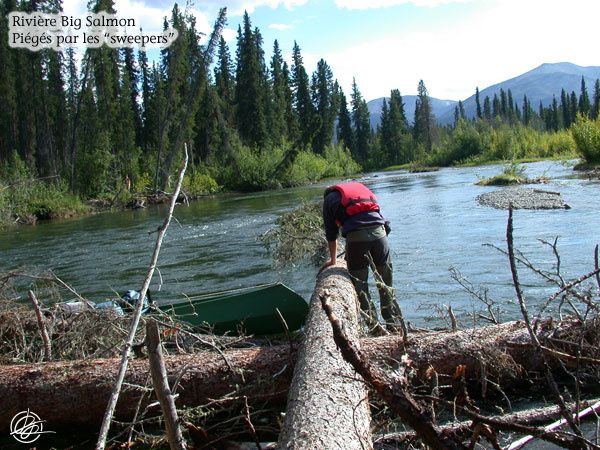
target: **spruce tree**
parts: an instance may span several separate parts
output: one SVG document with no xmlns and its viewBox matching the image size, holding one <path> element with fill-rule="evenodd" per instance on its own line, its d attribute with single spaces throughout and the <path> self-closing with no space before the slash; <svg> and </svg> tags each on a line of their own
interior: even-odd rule
<svg viewBox="0 0 600 450">
<path fill-rule="evenodd" d="M 267 112 L 265 108 L 265 94 L 266 76 L 261 58 L 261 40 L 259 35 L 252 31 L 249 15 L 245 11 L 243 19 L 243 30 L 238 30 L 238 56 L 236 76 L 236 116 L 238 129 L 240 136 L 245 143 L 259 147 L 263 147 L 267 141 L 267 130 L 266 126 Z"/>
<path fill-rule="evenodd" d="M 484 97 L 483 111 L 483 115 L 486 120 L 490 121 L 492 117 L 492 111 L 491 104 L 489 96 Z"/>
<path fill-rule="evenodd" d="M 505 91 L 501 88 L 500 91 L 500 116 L 504 119 L 508 117 L 508 106 L 507 95 Z"/>
<path fill-rule="evenodd" d="M 313 122 L 314 109 L 310 93 L 309 78 L 304 67 L 301 50 L 298 44 L 294 41 L 293 54 L 293 64 L 291 70 L 291 84 L 293 88 L 294 98 L 293 104 L 298 121 L 300 144 L 306 147 L 310 146 L 314 135 Z"/>
<path fill-rule="evenodd" d="M 415 107 L 415 119 L 413 132 L 415 140 L 420 144 L 422 144 L 426 152 L 431 152 L 433 139 L 432 132 L 434 125 L 434 120 L 431 109 L 429 95 L 422 79 L 420 80 L 418 86 L 418 92 Z"/>
<path fill-rule="evenodd" d="M 139 118 L 139 110 L 137 107 L 137 88 L 133 87 L 134 83 L 130 80 L 130 74 L 136 76 L 126 64 L 122 65 L 118 97 L 118 114 L 119 120 L 115 122 L 112 140 L 115 150 L 115 155 L 117 158 L 120 179 L 124 180 L 127 178 L 135 183 L 139 172 L 139 155 L 137 151 L 136 140 L 136 122 Z"/>
<path fill-rule="evenodd" d="M 578 101 L 576 93 L 573 90 L 570 95 L 570 122 L 571 124 L 575 122 L 577 116 L 578 110 Z"/>
<path fill-rule="evenodd" d="M 354 133 L 352 126 L 351 117 L 349 112 L 346 97 L 340 87 L 338 95 L 339 99 L 339 111 L 338 115 L 337 138 L 338 142 L 342 142 L 354 155 L 356 151 Z"/>
<path fill-rule="evenodd" d="M 162 81 L 158 84 L 163 88 L 166 104 L 158 112 L 158 132 L 154 190 L 169 191 L 173 164 L 180 152 L 184 141 L 190 140 L 193 132 L 193 121 L 199 102 L 199 98 L 206 83 L 206 71 L 200 57 L 198 33 L 195 29 L 195 22 L 188 16 L 186 17 L 176 3 L 172 9 L 170 20 L 164 23 L 163 28 L 173 27 L 179 30 L 179 38 L 167 48 L 161 50 L 160 68 Z"/>
<path fill-rule="evenodd" d="M 194 142 L 195 151 L 193 160 L 194 164 L 202 163 L 207 164 L 212 163 L 214 157 L 216 157 L 215 151 L 221 147 L 219 129 L 218 110 L 220 107 L 219 102 L 224 100 L 219 98 L 217 86 L 210 86 L 204 90 L 196 116 L 196 122 Z"/>
<path fill-rule="evenodd" d="M 561 103 L 560 107 L 561 109 L 562 121 L 564 128 L 569 128 L 571 124 L 570 101 L 563 87 L 561 91 Z"/>
<path fill-rule="evenodd" d="M 68 117 L 67 112 L 65 82 L 63 76 L 64 68 L 63 53 L 51 51 L 47 53 L 47 92 L 45 108 L 50 136 L 52 140 L 52 153 L 50 156 L 52 160 L 49 162 L 48 173 L 55 174 L 63 173 L 67 169 L 68 151 Z"/>
<path fill-rule="evenodd" d="M 14 53 L 14 73 L 19 75 L 15 77 L 15 83 L 16 99 L 18 99 L 17 116 L 16 129 L 17 127 L 17 141 L 16 145 L 19 156 L 32 167 L 36 165 L 36 155 L 39 150 L 37 143 L 37 137 L 39 129 L 39 123 L 40 102 L 43 96 L 41 89 L 41 77 L 42 71 L 41 52 L 30 52 L 26 50 L 22 50 Z"/>
<path fill-rule="evenodd" d="M 216 65 L 214 69 L 214 74 L 216 93 L 220 99 L 221 109 L 224 119 L 231 126 L 234 121 L 234 108 L 235 82 L 233 72 L 233 66 L 228 45 L 221 35 L 219 42 Z"/>
<path fill-rule="evenodd" d="M 270 124 L 270 130 L 273 142 L 280 143 L 288 139 L 288 127 L 286 117 L 288 109 L 287 103 L 288 99 L 287 90 L 289 89 L 288 82 L 283 70 L 284 63 L 282 54 L 277 40 L 274 40 L 273 53 L 270 66 L 271 81 L 273 97 L 272 95 L 272 102 Z"/>
<path fill-rule="evenodd" d="M 152 66 L 148 71 L 148 94 L 144 104 L 144 138 L 146 145 L 144 149 L 146 156 L 146 161 L 153 160 L 158 153 L 161 143 L 161 139 L 165 132 L 168 108 L 168 92 L 167 83 L 163 72 L 154 61 Z M 148 167 L 149 171 L 154 171 L 156 167 Z"/>
<path fill-rule="evenodd" d="M 500 116 L 501 112 L 500 102 L 498 98 L 496 93 L 494 93 L 494 95 L 492 103 L 492 116 L 495 118 L 499 116 Z"/>
<path fill-rule="evenodd" d="M 141 106 L 140 110 L 141 132 L 139 143 L 145 155 L 149 155 L 148 150 L 151 144 L 150 136 L 151 132 L 148 127 L 150 102 L 152 93 L 150 83 L 150 76 L 151 74 L 146 51 L 141 49 L 138 52 L 138 58 L 139 74 L 141 89 Z"/>
<path fill-rule="evenodd" d="M 363 163 L 367 162 L 369 151 L 371 135 L 370 116 L 366 102 L 363 98 L 358 87 L 355 79 L 353 79 L 351 100 L 352 98 L 352 121 L 354 126 L 355 144 L 355 157 L 359 162 Z"/>
<path fill-rule="evenodd" d="M 392 137 L 390 119 L 389 110 L 387 100 L 384 96 L 381 110 L 380 123 L 377 130 L 379 137 L 379 141 L 380 147 L 387 160 L 388 161 L 392 161 L 392 146 L 393 148 Z"/>
<path fill-rule="evenodd" d="M 554 131 L 558 131 L 558 130 L 560 126 L 560 121 L 558 108 L 558 104 L 557 100 L 555 96 L 553 96 L 553 99 L 551 109 L 551 121 L 550 119 L 551 129 Z"/>
<path fill-rule="evenodd" d="M 291 141 L 297 141 L 299 137 L 299 129 L 298 118 L 294 109 L 294 96 L 290 71 L 287 62 L 283 61 L 282 73 L 284 89 L 285 109 L 285 117 L 287 134 L 287 138 Z"/>
<path fill-rule="evenodd" d="M 9 0 L 0 2 L 0 106 L 0 161 L 7 160 L 16 149 L 17 143 L 17 126 L 18 122 L 17 109 L 16 74 L 14 68 L 14 63 L 13 59 L 15 52 L 8 47 L 8 20 L 7 16 L 10 11 L 14 10 L 16 6 L 13 1 Z"/>
<path fill-rule="evenodd" d="M 600 79 L 596 79 L 594 87 L 594 95 L 593 99 L 592 116 L 593 119 L 597 119 L 600 115 Z"/>
<path fill-rule="evenodd" d="M 580 112 L 585 115 L 589 116 L 591 111 L 591 105 L 589 97 L 586 86 L 584 77 L 582 75 L 581 82 L 580 94 L 578 104 L 579 113 Z"/>
<path fill-rule="evenodd" d="M 314 75 L 314 80 L 312 89 L 313 93 L 316 117 L 318 116 L 317 127 L 313 141 L 313 150 L 317 153 L 323 153 L 325 147 L 332 142 L 334 123 L 337 113 L 335 109 L 333 75 L 330 67 L 322 58 L 317 64 L 317 68 Z"/>
<path fill-rule="evenodd" d="M 139 99 L 140 94 L 138 86 L 140 85 L 140 69 L 136 62 L 134 53 L 132 48 L 123 48 L 121 51 L 121 57 L 124 65 L 124 69 L 128 80 L 128 85 L 124 88 L 129 92 L 130 98 L 130 104 L 132 108 L 135 133 L 135 139 L 136 145 L 141 146 L 143 130 L 142 111 L 140 106 Z"/>
<path fill-rule="evenodd" d="M 120 60 L 118 50 L 105 46 L 98 48 L 89 48 L 87 51 L 90 56 L 89 62 L 92 68 L 92 78 L 97 104 L 99 118 L 102 128 L 110 134 L 118 118 L 119 67 Z M 116 13 L 114 6 L 113 0 L 98 0 L 92 8 L 92 12 L 96 13 L 103 11 L 112 14 Z"/>
<path fill-rule="evenodd" d="M 532 109 L 529 101 L 526 95 L 524 95 L 523 100 L 523 104 L 522 111 L 523 109 L 522 118 L 522 122 L 526 127 L 530 126 L 532 117 Z"/>
<path fill-rule="evenodd" d="M 480 102 L 480 93 L 478 87 L 476 87 L 475 99 L 476 103 L 476 117 L 477 119 L 481 119 L 483 117 L 482 114 L 482 110 Z"/>
<path fill-rule="evenodd" d="M 459 100 L 458 104 L 459 114 L 459 118 L 466 121 L 466 115 L 465 111 L 464 106 L 461 100 Z"/>
<path fill-rule="evenodd" d="M 507 93 L 508 113 L 507 111 L 509 121 L 511 124 L 515 122 L 515 107 L 514 103 L 511 89 L 507 89 Z"/>
<path fill-rule="evenodd" d="M 408 126 L 404 111 L 404 104 L 399 90 L 394 88 L 391 92 L 389 103 L 385 98 L 382 106 L 381 125 L 379 129 L 379 140 L 380 146 L 386 158 L 385 162 L 381 161 L 380 164 L 399 164 L 410 161 L 411 155 L 411 151 L 408 133 Z"/>
</svg>

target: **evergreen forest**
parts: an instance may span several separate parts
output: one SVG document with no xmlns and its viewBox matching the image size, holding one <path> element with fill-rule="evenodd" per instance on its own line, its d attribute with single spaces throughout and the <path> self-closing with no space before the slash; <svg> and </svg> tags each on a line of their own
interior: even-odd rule
<svg viewBox="0 0 600 450">
<path fill-rule="evenodd" d="M 77 52 L 70 48 L 63 52 L 17 50 L 9 47 L 7 13 L 14 10 L 59 13 L 61 0 L 0 0 L 0 225 L 85 213 L 90 199 L 125 204 L 137 195 L 169 191 L 186 143 L 191 160 L 183 188 L 192 197 L 224 190 L 251 191 L 305 184 L 329 177 L 346 177 L 363 171 L 410 164 L 445 166 L 460 163 L 482 163 L 490 161 L 512 161 L 524 158 L 575 157 L 578 151 L 589 163 L 600 164 L 599 80 L 589 90 L 583 79 L 580 92 L 563 92 L 551 105 L 532 105 L 528 98 L 514 99 L 510 90 L 481 100 L 476 90 L 477 110 L 475 118 L 466 117 L 461 101 L 457 104 L 453 126 L 439 126 L 431 110 L 428 91 L 423 81 L 418 82 L 414 124 L 408 122 L 401 93 L 395 88 L 384 102 L 379 127 L 372 129 L 367 104 L 355 80 L 347 97 L 326 61 L 321 59 L 312 73 L 306 70 L 299 42 L 294 44 L 289 65 L 278 42 L 266 43 L 246 12 L 237 31 L 234 56 L 221 33 L 226 24 L 226 9 L 221 10 L 209 35 L 198 32 L 194 17 L 175 3 L 163 26 L 179 29 L 179 38 L 151 62 L 145 52 L 104 47 Z M 113 0 L 96 0 L 89 3 L 89 11 L 117 13 Z M 264 57 L 267 44 L 272 56 Z"/>
</svg>

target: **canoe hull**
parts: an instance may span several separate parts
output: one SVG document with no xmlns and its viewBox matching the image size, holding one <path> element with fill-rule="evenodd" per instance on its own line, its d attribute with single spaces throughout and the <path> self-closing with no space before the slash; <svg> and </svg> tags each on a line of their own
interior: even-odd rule
<svg viewBox="0 0 600 450">
<path fill-rule="evenodd" d="M 158 305 L 158 309 L 170 315 L 195 327 L 207 329 L 216 334 L 226 334 L 224 333 L 263 335 L 281 333 L 285 332 L 285 328 L 277 313 L 277 309 L 281 313 L 290 331 L 299 329 L 304 323 L 309 307 L 303 298 L 283 284 L 277 283 L 232 291 L 228 291 L 191 298 L 185 301 L 172 304 Z"/>
</svg>

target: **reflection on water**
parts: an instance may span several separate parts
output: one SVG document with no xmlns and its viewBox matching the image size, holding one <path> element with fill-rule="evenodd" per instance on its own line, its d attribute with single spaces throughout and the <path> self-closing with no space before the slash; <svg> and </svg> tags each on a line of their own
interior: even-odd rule
<svg viewBox="0 0 600 450">
<path fill-rule="evenodd" d="M 448 269 L 454 266 L 474 284 L 486 286 L 505 312 L 503 319 L 515 318 L 517 314 L 507 257 L 483 244 L 492 244 L 504 248 L 507 213 L 478 205 L 474 198 L 479 194 L 495 188 L 475 186 L 476 179 L 500 173 L 501 166 L 475 168 L 450 168 L 431 173 L 411 174 L 404 172 L 376 173 L 362 180 L 376 193 L 384 214 L 394 224 L 390 239 L 394 256 L 394 275 L 398 298 L 408 320 L 421 324 L 435 315 L 432 305 L 451 304 L 457 315 L 464 316 L 480 306 L 473 302 L 451 278 Z M 172 300 L 184 296 L 274 281 L 283 281 L 308 299 L 314 286 L 316 269 L 307 263 L 283 270 L 275 270 L 265 248 L 256 238 L 271 227 L 280 213 L 295 207 L 303 201 L 316 201 L 322 198 L 324 183 L 302 188 L 247 194 L 221 195 L 176 208 L 175 219 L 166 235 L 159 259 L 159 272 L 154 278 L 152 287 L 156 300 Z M 47 223 L 5 231 L 0 236 L 1 270 L 27 265 L 52 269 L 81 293 L 99 301 L 114 290 L 119 292 L 141 286 L 157 234 L 152 232 L 161 224 L 166 206 Z M 551 271 L 555 260 L 550 249 L 537 239 L 553 240 L 558 235 L 562 267 L 566 278 L 578 276 L 593 268 L 593 246 L 600 241 L 598 192 L 600 187 L 599 181 L 574 179 L 570 168 L 555 162 L 528 164 L 527 176 L 549 175 L 554 181 L 540 188 L 561 192 L 571 211 L 515 211 L 515 243 L 534 263 Z M 521 269 L 521 276 L 527 298 L 538 303 L 552 293 L 551 286 Z"/>
</svg>

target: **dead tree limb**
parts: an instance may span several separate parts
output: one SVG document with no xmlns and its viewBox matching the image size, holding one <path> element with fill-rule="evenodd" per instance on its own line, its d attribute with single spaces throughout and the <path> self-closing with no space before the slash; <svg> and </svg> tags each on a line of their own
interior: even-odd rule
<svg viewBox="0 0 600 450">
<path fill-rule="evenodd" d="M 184 175 L 187 167 L 188 160 L 187 145 L 184 150 L 185 152 L 183 164 L 180 170 L 176 187 L 171 199 L 169 210 L 159 230 L 159 231 L 146 278 L 145 278 L 135 310 L 128 336 L 122 352 L 121 363 L 109 402 L 107 406 L 96 446 L 96 450 L 103 450 L 105 446 L 108 433 L 110 428 L 110 424 L 113 416 L 127 369 L 129 357 L 144 305 L 144 299 L 146 295 L 153 275 L 156 268 L 158 257 L 164 236 L 170 223 L 183 180 Z"/>
<path fill-rule="evenodd" d="M 513 422 L 502 417 L 493 417 L 485 416 L 468 408 L 458 405 L 454 402 L 428 396 L 418 396 L 423 399 L 436 402 L 454 410 L 458 413 L 470 418 L 475 423 L 481 423 L 493 426 L 496 430 L 510 431 L 523 434 L 531 434 L 562 447 L 574 450 L 581 449 L 584 439 L 574 435 L 566 436 L 564 434 L 556 432 L 547 432 L 542 428 L 538 428 L 520 424 Z"/>
<path fill-rule="evenodd" d="M 583 410 L 578 413 L 573 414 L 573 420 L 579 421 L 581 419 L 592 413 L 597 414 L 600 409 L 600 400 L 589 407 Z M 521 449 L 524 445 L 533 440 L 537 437 L 530 435 L 528 435 L 512 443 L 508 446 L 506 450 L 516 450 Z M 552 431 L 566 424 L 566 420 L 563 418 L 545 427 L 544 426 L 544 431 Z"/>
<path fill-rule="evenodd" d="M 280 449 L 311 449 L 315 448 L 368 450 L 372 448 L 369 403 L 363 400 L 368 396 L 363 380 L 358 379 L 352 366 L 346 362 L 336 346 L 330 324 L 321 306 L 320 297 L 326 296 L 338 315 L 343 318 L 347 333 L 358 342 L 359 332 L 356 292 L 345 268 L 345 262 L 340 263 L 323 271 L 318 277 L 305 327 L 305 335 L 299 352 L 289 393 L 285 423 L 279 439 Z"/>
<path fill-rule="evenodd" d="M 333 329 L 333 338 L 345 360 L 349 362 L 357 373 L 361 375 L 366 382 L 373 387 L 391 409 L 398 414 L 402 421 L 411 426 L 429 447 L 440 450 L 457 449 L 465 448 L 460 444 L 450 437 L 442 435 L 437 427 L 433 424 L 432 419 L 425 407 L 417 402 L 407 390 L 407 383 L 403 376 L 394 380 L 390 379 L 373 367 L 363 353 L 347 335 L 343 327 L 345 324 L 337 317 L 328 301 L 328 296 L 323 293 L 320 297 L 322 306 L 325 311 Z"/>
<path fill-rule="evenodd" d="M 519 280 L 516 265 L 516 261 L 514 253 L 513 236 L 513 210 L 511 204 L 509 211 L 506 234 L 507 246 L 510 267 L 513 280 L 513 285 L 516 292 L 518 303 L 530 337 L 536 351 L 540 355 L 543 365 L 545 377 L 549 387 L 559 407 L 564 418 L 576 435 L 580 437 L 582 436 L 580 428 L 575 422 L 571 414 L 566 407 L 565 401 L 556 384 L 541 344 L 531 324 L 525 301 L 524 295 Z"/>
<path fill-rule="evenodd" d="M 171 450 L 186 450 L 187 444 L 182 434 L 175 405 L 174 398 L 169 387 L 164 361 L 157 322 L 153 320 L 149 320 L 146 325 L 146 343 L 148 354 L 150 370 L 155 393 L 160 403 L 165 422 L 165 426 L 168 440 Z"/>
<path fill-rule="evenodd" d="M 41 335 L 44 343 L 44 360 L 49 362 L 52 358 L 52 348 L 51 343 L 43 315 L 41 311 L 39 303 L 35 295 L 32 290 L 28 290 L 28 295 L 32 303 L 34 309 L 38 324 Z"/>
<path fill-rule="evenodd" d="M 560 417 L 560 409 L 555 405 L 520 411 L 509 414 L 489 416 L 488 419 L 516 425 L 532 427 L 538 427 L 543 426 Z M 375 438 L 375 444 L 384 444 L 388 443 L 393 444 L 400 443 L 416 439 L 416 434 L 412 431 L 408 432 L 388 433 L 379 436 Z M 473 425 L 472 419 L 440 425 L 445 434 L 462 435 L 469 433 Z M 596 398 L 589 401 L 583 402 L 583 406 L 586 410 L 600 403 L 600 399 Z M 569 408 L 574 407 L 574 404 L 568 404 Z M 582 410 L 580 418 L 584 418 Z M 431 397 L 436 399 L 436 396 Z"/>
</svg>

